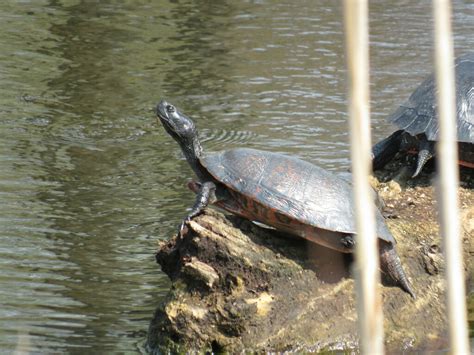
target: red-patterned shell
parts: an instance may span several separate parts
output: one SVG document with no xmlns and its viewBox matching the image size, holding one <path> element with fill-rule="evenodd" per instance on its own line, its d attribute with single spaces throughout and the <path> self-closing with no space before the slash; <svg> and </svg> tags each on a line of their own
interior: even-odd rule
<svg viewBox="0 0 474 355">
<path fill-rule="evenodd" d="M 336 175 L 303 160 L 281 154 L 245 148 L 239 148 L 225 151 L 200 158 L 201 163 L 216 180 L 227 187 L 234 199 L 229 203 L 223 203 L 217 204 L 231 211 L 280 229 L 302 236 L 321 231 L 336 232 L 334 243 L 339 243 L 340 233 L 354 234 L 356 230 L 352 192 L 350 184 Z M 376 209 L 377 233 L 379 238 L 394 244 L 395 240 L 387 228 L 380 212 Z M 330 245 L 333 237 L 330 233 L 326 233 Z M 328 241 L 320 240 L 313 240 L 326 245 Z"/>
</svg>

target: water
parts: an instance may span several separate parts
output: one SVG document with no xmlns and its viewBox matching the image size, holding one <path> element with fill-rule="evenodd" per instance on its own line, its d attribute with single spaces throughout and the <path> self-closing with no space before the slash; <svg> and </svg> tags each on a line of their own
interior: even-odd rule
<svg viewBox="0 0 474 355">
<path fill-rule="evenodd" d="M 176 145 L 157 124 L 151 109 L 162 96 L 196 119 L 205 148 L 210 151 L 239 146 L 258 148 L 295 155 L 345 175 L 349 167 L 346 104 L 346 76 L 341 3 L 332 1 L 137 1 L 35 1 L 4 1 L 0 3 L 1 48 L 0 53 L 0 237 L 0 352 L 24 349 L 37 353 L 62 352 L 135 352 L 142 346 L 151 315 L 170 285 L 155 263 L 153 254 L 159 241 L 171 235 L 193 198 L 183 185 L 192 174 Z M 392 130 L 383 118 L 411 93 L 429 72 L 432 55 L 430 1 L 371 5 L 372 114 L 374 140 L 382 138 Z M 474 4 L 467 2 L 454 2 L 455 52 L 462 53 L 474 48 Z"/>
</svg>

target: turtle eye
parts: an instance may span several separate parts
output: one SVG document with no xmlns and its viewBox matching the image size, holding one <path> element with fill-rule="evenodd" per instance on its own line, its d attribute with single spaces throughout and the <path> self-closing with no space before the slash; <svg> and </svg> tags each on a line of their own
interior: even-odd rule
<svg viewBox="0 0 474 355">
<path fill-rule="evenodd" d="M 166 111 L 169 113 L 174 113 L 176 110 L 174 106 L 172 105 L 167 105 L 166 107 Z"/>
</svg>

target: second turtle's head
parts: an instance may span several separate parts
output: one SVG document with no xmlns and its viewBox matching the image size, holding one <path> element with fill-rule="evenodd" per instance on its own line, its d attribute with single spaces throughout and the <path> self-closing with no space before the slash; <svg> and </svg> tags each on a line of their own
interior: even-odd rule
<svg viewBox="0 0 474 355">
<path fill-rule="evenodd" d="M 197 138 L 197 131 L 193 121 L 185 115 L 180 112 L 176 107 L 162 99 L 156 108 L 156 113 L 166 131 L 181 145 L 192 145 L 193 141 Z"/>
</svg>

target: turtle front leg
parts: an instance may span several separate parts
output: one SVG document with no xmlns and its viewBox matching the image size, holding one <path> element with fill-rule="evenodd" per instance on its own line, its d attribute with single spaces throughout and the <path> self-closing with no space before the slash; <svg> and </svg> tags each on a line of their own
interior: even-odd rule
<svg viewBox="0 0 474 355">
<path fill-rule="evenodd" d="M 183 220 L 179 227 L 178 236 L 181 237 L 184 228 L 186 224 L 193 218 L 200 214 L 203 210 L 209 203 L 212 203 L 216 200 L 215 195 L 216 185 L 211 181 L 207 181 L 202 183 L 196 184 L 196 186 L 199 186 L 199 190 L 198 190 L 195 202 L 189 213 Z"/>
</svg>

